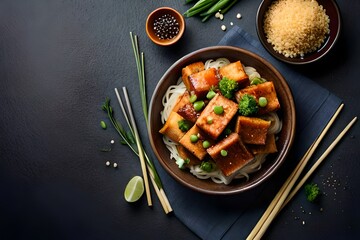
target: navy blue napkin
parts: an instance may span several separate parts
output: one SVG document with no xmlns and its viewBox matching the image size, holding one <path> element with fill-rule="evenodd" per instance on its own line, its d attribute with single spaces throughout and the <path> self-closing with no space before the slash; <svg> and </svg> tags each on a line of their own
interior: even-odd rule
<svg viewBox="0 0 360 240">
<path fill-rule="evenodd" d="M 276 193 L 280 185 L 271 184 L 267 181 L 255 189 L 238 195 L 230 196 L 215 196 L 199 193 L 186 188 L 176 182 L 162 171 L 160 173 L 171 204 L 178 219 L 183 223 L 202 239 L 245 239 L 257 222 Z M 297 129 L 295 142 L 292 149 L 291 157 L 294 161 L 289 165 L 282 166 L 282 170 L 286 174 L 276 174 L 275 178 L 281 176 L 281 179 L 275 179 L 275 182 L 282 183 L 286 178 L 301 157 L 320 133 L 336 110 L 341 103 L 340 99 L 311 80 L 292 70 L 286 65 L 270 56 L 262 46 L 258 40 L 237 26 L 235 26 L 227 33 L 219 43 L 219 45 L 227 45 L 239 47 L 253 52 L 263 57 L 273 64 L 286 79 L 292 91 L 296 107 L 297 117 Z"/>
</svg>

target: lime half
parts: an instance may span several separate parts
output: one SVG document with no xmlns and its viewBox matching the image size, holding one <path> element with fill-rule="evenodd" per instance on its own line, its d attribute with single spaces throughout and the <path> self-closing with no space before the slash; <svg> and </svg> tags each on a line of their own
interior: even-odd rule
<svg viewBox="0 0 360 240">
<path fill-rule="evenodd" d="M 134 202 L 140 199 L 144 192 L 144 185 L 142 177 L 138 176 L 134 176 L 128 183 L 125 189 L 124 193 L 124 197 L 127 202 Z"/>
</svg>

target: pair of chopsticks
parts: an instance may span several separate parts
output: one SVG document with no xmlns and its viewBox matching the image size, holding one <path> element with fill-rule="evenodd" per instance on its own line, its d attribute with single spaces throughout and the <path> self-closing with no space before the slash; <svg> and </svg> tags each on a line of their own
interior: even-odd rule
<svg viewBox="0 0 360 240">
<path fill-rule="evenodd" d="M 261 239 L 264 234 L 271 223 L 284 206 L 287 204 L 298 191 L 321 163 L 334 148 L 336 145 L 357 120 L 356 116 L 335 139 L 304 176 L 296 186 L 297 187 L 293 188 L 296 182 L 299 178 L 306 165 L 320 143 L 330 128 L 342 109 L 345 104 L 341 104 L 317 139 L 313 143 L 309 148 L 298 164 L 294 170 L 285 182 L 264 213 L 254 228 L 248 236 L 247 240 L 257 239 Z"/>
<path fill-rule="evenodd" d="M 135 137 L 136 142 L 138 150 L 138 153 L 141 165 L 141 169 L 144 181 L 145 191 L 147 199 L 148 206 L 152 206 L 152 202 L 149 184 L 148 175 L 148 170 L 150 175 L 150 179 L 157 195 L 164 210 L 166 214 L 173 211 L 172 210 L 171 206 L 163 189 L 159 187 L 156 183 L 154 174 L 149 166 L 146 162 L 143 147 L 139 135 L 137 127 L 128 95 L 126 87 L 122 87 L 127 109 L 126 111 L 123 103 L 117 88 L 115 88 L 115 92 L 117 96 L 121 109 L 124 115 L 128 125 L 130 126 L 130 129 Z"/>
</svg>

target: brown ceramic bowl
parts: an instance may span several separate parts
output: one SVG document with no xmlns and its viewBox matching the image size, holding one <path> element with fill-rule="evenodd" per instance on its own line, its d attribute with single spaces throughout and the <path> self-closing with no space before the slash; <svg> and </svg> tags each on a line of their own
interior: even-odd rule
<svg viewBox="0 0 360 240">
<path fill-rule="evenodd" d="M 256 187 L 270 177 L 279 167 L 284 162 L 293 142 L 295 133 L 295 108 L 292 94 L 285 79 L 270 63 L 253 53 L 243 49 L 227 46 L 215 46 L 201 49 L 191 53 L 183 57 L 173 64 L 165 73 L 157 85 L 151 100 L 149 112 L 149 123 L 148 132 L 152 148 L 163 168 L 175 179 L 182 184 L 194 190 L 205 193 L 212 194 L 235 194 Z M 260 74 L 265 78 L 273 81 L 282 108 L 278 112 L 278 113 L 283 122 L 283 127 L 278 136 L 277 146 L 279 151 L 273 155 L 269 155 L 259 171 L 252 173 L 249 180 L 241 179 L 234 180 L 228 185 L 214 183 L 212 180 L 203 180 L 199 179 L 186 170 L 179 169 L 174 159 L 170 159 L 170 154 L 163 142 L 162 137 L 159 131 L 162 126 L 160 112 L 163 110 L 162 101 L 164 94 L 170 85 L 176 84 L 181 75 L 182 68 L 189 64 L 199 61 L 205 61 L 209 59 L 215 59 L 221 57 L 226 57 L 232 62 L 240 59 L 244 65 L 255 67 Z"/>
<path fill-rule="evenodd" d="M 185 30 L 186 25 L 185 22 L 184 18 L 179 12 L 172 8 L 166 7 L 162 7 L 155 10 L 149 14 L 147 19 L 146 22 L 146 32 L 149 38 L 156 44 L 162 46 L 168 46 L 173 44 L 177 42 L 182 36 Z M 166 14 L 169 14 L 174 17 L 179 25 L 179 30 L 178 34 L 174 37 L 170 39 L 161 39 L 156 35 L 156 31 L 154 29 L 154 22 Z"/>
<path fill-rule="evenodd" d="M 341 25 L 341 19 L 339 9 L 335 1 L 333 0 L 317 0 L 319 4 L 323 6 L 326 12 L 330 19 L 329 27 L 330 31 L 323 44 L 319 49 L 302 57 L 289 58 L 275 51 L 270 43 L 268 43 L 263 27 L 264 23 L 264 16 L 269 7 L 274 0 L 263 0 L 258 8 L 256 20 L 257 32 L 259 38 L 261 42 L 264 47 L 271 55 L 280 60 L 287 63 L 300 65 L 301 64 L 306 64 L 314 62 L 320 59 L 326 55 L 333 47 L 337 41 L 340 33 Z"/>
</svg>

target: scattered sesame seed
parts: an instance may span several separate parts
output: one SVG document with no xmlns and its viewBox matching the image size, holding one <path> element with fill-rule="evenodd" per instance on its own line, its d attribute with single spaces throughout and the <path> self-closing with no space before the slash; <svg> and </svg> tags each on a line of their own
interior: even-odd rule
<svg viewBox="0 0 360 240">
<path fill-rule="evenodd" d="M 305 221 L 302 221 L 302 225 L 305 225 Z"/>
<path fill-rule="evenodd" d="M 219 19 L 222 20 L 224 19 L 224 15 L 222 14 L 220 14 Z"/>
<path fill-rule="evenodd" d="M 110 166 L 110 162 L 108 160 L 106 163 L 106 166 Z"/>
<path fill-rule="evenodd" d="M 239 12 L 236 16 L 239 20 L 242 16 Z"/>
<path fill-rule="evenodd" d="M 111 140 L 110 143 L 113 144 L 116 142 L 113 140 Z"/>
<path fill-rule="evenodd" d="M 215 18 L 220 18 L 221 13 L 220 12 L 216 12 L 215 14 Z"/>
<path fill-rule="evenodd" d="M 115 168 L 117 168 L 118 164 L 117 166 L 117 163 L 114 163 L 113 166 Z"/>
<path fill-rule="evenodd" d="M 222 25 L 221 28 L 224 32 L 226 30 L 226 26 L 224 25 Z"/>
<path fill-rule="evenodd" d="M 230 22 L 230 25 L 233 26 L 233 22 Z"/>
</svg>

